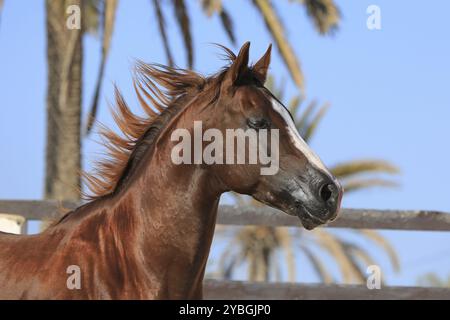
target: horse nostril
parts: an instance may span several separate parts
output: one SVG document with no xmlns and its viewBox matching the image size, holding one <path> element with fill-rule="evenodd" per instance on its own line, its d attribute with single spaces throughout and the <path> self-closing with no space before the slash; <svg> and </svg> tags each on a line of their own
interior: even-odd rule
<svg viewBox="0 0 450 320">
<path fill-rule="evenodd" d="M 334 186 L 331 184 L 326 183 L 320 188 L 319 192 L 321 199 L 325 202 L 329 202 L 332 197 L 333 193 L 335 190 Z"/>
</svg>

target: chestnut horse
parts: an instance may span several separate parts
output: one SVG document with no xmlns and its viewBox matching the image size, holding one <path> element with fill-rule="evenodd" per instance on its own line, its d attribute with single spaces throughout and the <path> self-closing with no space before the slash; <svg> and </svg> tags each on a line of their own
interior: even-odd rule
<svg viewBox="0 0 450 320">
<path fill-rule="evenodd" d="M 225 48 L 230 64 L 214 76 L 204 77 L 192 71 L 138 62 L 134 84 L 139 102 L 147 115 L 143 117 L 134 115 L 116 89 L 116 108 L 113 115 L 124 135 L 117 135 L 104 128 L 105 145 L 110 149 L 110 158 L 100 163 L 96 175 L 87 175 L 87 182 L 93 194 L 89 202 L 68 213 L 41 234 L 24 236 L 0 233 L 0 299 L 202 299 L 202 284 L 215 226 L 219 200 L 222 193 L 232 191 L 248 195 L 263 203 L 299 217 L 305 228 L 310 229 L 334 219 L 338 212 L 343 190 L 337 181 L 300 137 L 286 108 L 264 85 L 270 61 L 270 48 L 254 66 L 248 66 L 250 44 L 246 42 L 237 56 Z M 227 129 L 279 130 L 278 169 L 273 175 L 261 174 L 262 163 L 225 164 L 217 163 L 175 164 L 172 160 L 172 150 L 176 142 L 170 137 L 176 128 L 193 132 L 194 121 L 201 121 L 204 130 L 213 128 L 225 134 Z"/>
</svg>

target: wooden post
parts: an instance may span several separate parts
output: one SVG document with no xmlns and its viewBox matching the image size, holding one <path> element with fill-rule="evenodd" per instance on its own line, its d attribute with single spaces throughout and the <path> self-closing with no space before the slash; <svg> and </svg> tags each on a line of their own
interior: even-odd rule
<svg viewBox="0 0 450 320">
<path fill-rule="evenodd" d="M 22 216 L 18 215 L 4 214 L 0 213 L 0 231 L 17 234 L 19 234 L 23 233 L 23 226 L 25 225 L 26 219 Z"/>
</svg>

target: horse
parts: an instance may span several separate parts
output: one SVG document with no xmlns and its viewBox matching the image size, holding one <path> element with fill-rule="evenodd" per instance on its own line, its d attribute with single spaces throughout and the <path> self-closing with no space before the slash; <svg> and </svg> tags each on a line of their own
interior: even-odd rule
<svg viewBox="0 0 450 320">
<path fill-rule="evenodd" d="M 271 45 L 255 64 L 249 65 L 249 42 L 245 42 L 236 56 L 230 49 L 222 47 L 229 64 L 215 74 L 207 77 L 190 70 L 137 61 L 133 81 L 137 99 L 146 115 L 137 115 L 131 112 L 119 90 L 115 88 L 115 107 L 112 115 L 123 134 L 117 134 L 103 126 L 101 130 L 104 144 L 109 151 L 109 156 L 98 164 L 94 173 L 84 175 L 85 181 L 91 193 L 86 195 L 90 201 L 67 213 L 40 234 L 26 235 L 0 234 L 0 299 L 199 299 L 203 297 L 202 283 L 215 228 L 219 199 L 223 193 L 230 191 L 251 196 L 258 201 L 298 217 L 305 228 L 310 230 L 336 218 L 340 205 L 343 191 L 341 185 L 299 135 L 290 114 L 283 104 L 264 86 L 271 58 Z M 173 134 L 178 128 L 192 133 L 195 121 L 201 121 L 203 130 L 212 129 L 224 134 L 230 129 L 260 132 L 278 132 L 278 144 L 270 144 L 270 153 L 278 153 L 277 170 L 271 174 L 262 174 L 265 163 L 208 163 L 204 161 L 189 163 L 173 163 L 173 150 L 179 140 L 173 139 Z M 184 150 L 187 156 L 195 156 L 193 150 Z M 199 141 L 203 147 L 208 141 Z"/>
</svg>

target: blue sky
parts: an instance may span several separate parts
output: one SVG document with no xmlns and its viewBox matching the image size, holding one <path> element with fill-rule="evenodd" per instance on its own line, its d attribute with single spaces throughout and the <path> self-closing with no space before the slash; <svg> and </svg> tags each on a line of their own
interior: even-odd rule
<svg viewBox="0 0 450 320">
<path fill-rule="evenodd" d="M 450 100 L 450 46 L 446 24 L 450 10 L 450 2 L 441 0 L 427 6 L 404 0 L 390 1 L 338 1 L 343 17 L 340 30 L 333 37 L 321 37 L 315 32 L 302 7 L 286 1 L 277 1 L 277 6 L 288 30 L 288 37 L 300 59 L 306 80 L 306 99 L 332 103 L 331 107 L 311 145 L 327 165 L 357 158 L 381 158 L 389 160 L 401 168 L 402 174 L 396 178 L 402 186 L 394 190 L 374 189 L 347 196 L 344 200 L 345 207 L 450 210 L 449 174 Z M 37 199 L 42 197 L 44 177 L 46 60 L 44 1 L 7 0 L 2 13 L 0 31 L 0 199 Z M 150 1 L 136 0 L 132 2 L 121 1 L 101 98 L 99 119 L 106 124 L 112 124 L 106 101 L 112 98 L 112 83 L 118 84 L 131 105 L 137 106 L 131 83 L 131 68 L 135 57 L 150 62 L 165 63 L 165 58 Z M 431 270 L 445 276 L 450 273 L 450 233 L 382 231 L 398 251 L 401 259 L 402 272 L 394 275 L 387 264 L 386 258 L 370 244 L 365 245 L 385 268 L 386 280 L 391 284 L 413 285 L 419 275 Z M 212 42 L 217 42 L 232 47 L 221 28 L 217 17 L 208 18 L 201 13 L 199 1 L 189 1 L 195 47 L 195 69 L 206 74 L 215 72 L 223 65 Z M 251 40 L 251 58 L 256 61 L 271 41 L 261 19 L 248 1 L 225 1 L 225 5 L 232 14 L 239 44 Z M 94 37 L 86 37 L 83 106 L 88 106 L 91 99 L 100 56 L 99 41 Z M 178 65 L 186 66 L 182 39 L 172 17 L 172 7 L 165 5 L 172 48 Z M 285 78 L 287 98 L 297 92 L 276 50 L 269 71 L 280 81 Z M 371 31 L 366 28 L 366 9 L 373 3 L 381 8 L 382 30 Z M 95 136 L 83 141 L 86 167 L 96 157 L 99 150 Z M 307 268 L 303 280 L 315 281 Z"/>
</svg>

